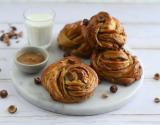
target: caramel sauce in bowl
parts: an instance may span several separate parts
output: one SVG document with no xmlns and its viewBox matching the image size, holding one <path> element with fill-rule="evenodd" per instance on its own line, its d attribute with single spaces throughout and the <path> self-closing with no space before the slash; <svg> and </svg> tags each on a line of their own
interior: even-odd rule
<svg viewBox="0 0 160 125">
<path fill-rule="evenodd" d="M 41 48 L 37 47 L 25 47 L 21 49 L 16 53 L 15 59 L 15 63 L 18 69 L 23 72 L 28 73 L 37 73 L 44 68 L 45 64 L 46 65 L 48 61 L 48 52 L 45 50 Z"/>
</svg>

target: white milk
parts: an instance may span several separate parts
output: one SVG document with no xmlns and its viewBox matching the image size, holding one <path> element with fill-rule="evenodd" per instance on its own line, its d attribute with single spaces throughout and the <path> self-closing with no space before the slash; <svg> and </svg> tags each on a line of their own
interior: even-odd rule
<svg viewBox="0 0 160 125">
<path fill-rule="evenodd" d="M 28 15 L 25 21 L 25 23 L 27 30 L 28 42 L 29 40 L 30 45 L 35 46 L 40 46 L 42 47 L 49 46 L 50 42 L 51 44 L 52 36 L 53 20 L 53 16 L 49 14 L 30 14 L 32 15 Z"/>
</svg>

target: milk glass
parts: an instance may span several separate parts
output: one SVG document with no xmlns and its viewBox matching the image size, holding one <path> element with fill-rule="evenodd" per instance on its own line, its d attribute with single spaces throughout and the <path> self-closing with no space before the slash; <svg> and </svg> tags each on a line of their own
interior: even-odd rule
<svg viewBox="0 0 160 125">
<path fill-rule="evenodd" d="M 53 32 L 53 27 L 55 16 L 55 12 L 53 10 L 44 8 L 33 8 L 31 9 L 27 9 L 24 13 L 25 25 L 27 32 L 27 37 L 28 41 L 31 46 L 36 46 L 44 48 L 47 48 L 51 45 L 53 36 L 52 30 Z"/>
</svg>

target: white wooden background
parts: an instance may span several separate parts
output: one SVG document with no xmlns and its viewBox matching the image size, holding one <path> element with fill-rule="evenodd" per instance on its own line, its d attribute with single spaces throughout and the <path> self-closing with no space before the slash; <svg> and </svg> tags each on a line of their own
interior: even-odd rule
<svg viewBox="0 0 160 125">
<path fill-rule="evenodd" d="M 0 0 L 0 2 L 10 3 L 14 2 L 12 3 L 19 2 L 24 3 L 28 3 L 39 2 L 37 3 L 42 2 L 73 2 L 84 3 L 88 2 L 86 3 L 160 3 L 160 0 Z"/>
<path fill-rule="evenodd" d="M 2 70 L 0 73 L 0 89 L 7 89 L 10 95 L 5 99 L 0 99 L 0 125 L 8 125 L 39 124 L 39 125 L 43 124 L 48 125 L 48 124 L 71 125 L 92 125 L 97 125 L 101 124 L 104 125 L 109 124 L 132 125 L 137 125 L 160 124 L 160 104 L 155 104 L 153 101 L 154 97 L 160 96 L 160 81 L 153 80 L 153 75 L 158 72 L 160 72 L 160 4 L 94 4 L 77 4 L 71 3 L 67 4 L 59 3 L 45 3 L 25 4 L 21 3 L 17 4 L 4 4 L 0 3 L 0 29 L 7 29 L 9 23 L 17 26 L 19 30 L 24 30 L 22 14 L 25 8 L 32 7 L 42 7 L 51 8 L 56 11 L 56 24 L 54 29 L 54 33 L 58 32 L 66 23 L 70 22 L 75 21 L 82 18 L 87 18 L 101 10 L 107 11 L 116 17 L 121 20 L 125 27 L 126 31 L 128 35 L 128 45 L 134 49 L 136 55 L 140 58 L 143 63 L 145 72 L 144 73 L 145 77 L 143 86 L 139 91 L 134 99 L 128 104 L 122 108 L 116 111 L 104 114 L 92 116 L 69 116 L 52 113 L 38 108 L 29 103 L 20 96 L 15 90 L 12 84 L 9 74 L 12 68 L 12 60 L 13 56 L 19 47 L 26 45 L 26 34 L 19 44 L 14 44 L 8 47 L 0 42 L 0 67 Z M 12 115 L 7 112 L 6 109 L 11 104 L 15 104 L 18 108 L 18 112 Z"/>
</svg>

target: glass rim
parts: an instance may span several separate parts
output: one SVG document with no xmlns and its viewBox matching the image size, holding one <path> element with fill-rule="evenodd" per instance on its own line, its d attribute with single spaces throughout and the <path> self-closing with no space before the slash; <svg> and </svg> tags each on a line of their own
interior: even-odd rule
<svg viewBox="0 0 160 125">
<path fill-rule="evenodd" d="M 26 12 L 33 9 L 31 8 L 27 8 L 29 9 L 25 9 L 23 13 L 23 15 L 24 19 L 34 22 L 44 22 L 52 20 L 54 20 L 54 18 L 56 15 L 55 11 L 53 9 L 49 9 L 52 14 L 51 13 L 52 17 L 51 18 L 44 20 L 37 20 L 35 21 L 27 17 L 26 13 L 28 13 Z"/>
</svg>

